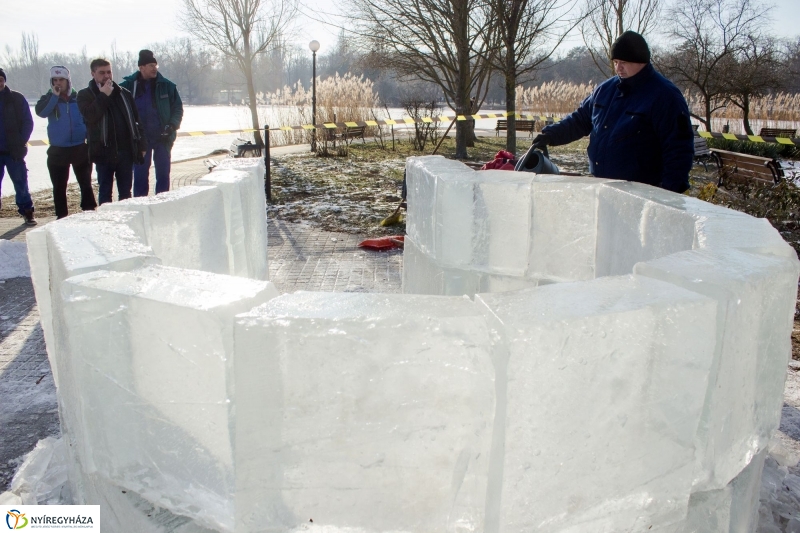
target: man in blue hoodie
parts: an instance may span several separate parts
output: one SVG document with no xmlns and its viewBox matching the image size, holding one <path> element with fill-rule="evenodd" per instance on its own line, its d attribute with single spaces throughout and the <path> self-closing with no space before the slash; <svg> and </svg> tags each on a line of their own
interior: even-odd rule
<svg viewBox="0 0 800 533">
<path fill-rule="evenodd" d="M 688 175 L 692 165 L 694 149 L 693 133 L 687 104 L 680 90 L 654 69 L 650 61 L 650 51 L 644 37 L 632 31 L 625 31 L 613 44 L 611 50 L 616 76 L 602 83 L 584 100 L 576 111 L 558 123 L 545 127 L 532 144 L 533 148 L 567 144 L 589 134 L 591 140 L 588 149 L 590 172 L 597 177 L 634 181 L 681 193 L 689 189 Z"/>
<path fill-rule="evenodd" d="M 151 161 L 155 163 L 156 194 L 170 190 L 171 150 L 183 117 L 183 106 L 175 84 L 158 72 L 158 63 L 151 50 L 140 50 L 138 63 L 139 71 L 124 78 L 120 85 L 130 91 L 134 97 L 136 105 L 145 133 L 147 144 L 144 163 L 135 165 L 133 191 L 134 197 L 147 196 L 149 192 L 149 176 Z"/>
<path fill-rule="evenodd" d="M 88 155 L 88 148 L 85 142 L 86 136 L 86 126 L 77 106 L 77 92 L 72 88 L 70 72 L 65 66 L 53 66 L 50 71 L 51 90 L 40 98 L 35 107 L 35 111 L 38 116 L 48 119 L 48 135 L 50 146 L 47 152 L 48 156 L 47 164 L 53 186 L 53 195 L 56 214 L 59 219 L 68 216 L 67 195 L 67 187 L 71 165 L 81 191 L 81 210 L 94 210 L 97 206 L 91 183 L 91 165 Z"/>
<path fill-rule="evenodd" d="M 28 186 L 28 173 L 24 158 L 27 154 L 27 144 L 33 130 L 33 121 L 29 106 L 23 95 L 10 89 L 6 84 L 6 73 L 0 68 L 0 186 L 6 169 L 15 189 L 15 199 L 18 211 L 23 217 L 27 225 L 37 225 L 34 215 L 34 207 Z"/>
</svg>

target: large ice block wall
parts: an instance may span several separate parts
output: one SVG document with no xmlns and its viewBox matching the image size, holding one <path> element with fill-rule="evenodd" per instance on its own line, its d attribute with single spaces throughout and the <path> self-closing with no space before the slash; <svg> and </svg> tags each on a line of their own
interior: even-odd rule
<svg viewBox="0 0 800 533">
<path fill-rule="evenodd" d="M 407 161 L 409 204 L 403 274 L 404 292 L 446 295 L 472 294 L 493 322 L 492 332 L 501 339 L 503 363 L 495 379 L 503 382 L 505 440 L 501 514 L 495 520 L 501 531 L 647 531 L 749 531 L 755 518 L 758 487 L 766 446 L 778 425 L 798 277 L 797 254 L 767 222 L 692 198 L 636 183 L 494 171 L 477 172 L 440 157 L 420 157 Z"/>
<path fill-rule="evenodd" d="M 96 213 L 76 215 L 29 233 L 32 274 L 58 391 L 62 428 L 72 456 L 71 482 L 76 502 L 101 503 L 109 531 L 251 532 L 316 530 L 328 532 L 723 532 L 752 530 L 767 442 L 778 424 L 800 264 L 793 251 L 766 221 L 646 186 L 591 178 L 569 178 L 494 171 L 478 172 L 439 156 L 408 160 L 409 207 L 404 265 L 404 294 L 278 293 L 268 279 L 262 161 L 232 160 L 191 187 L 158 196 L 105 205 Z"/>
</svg>

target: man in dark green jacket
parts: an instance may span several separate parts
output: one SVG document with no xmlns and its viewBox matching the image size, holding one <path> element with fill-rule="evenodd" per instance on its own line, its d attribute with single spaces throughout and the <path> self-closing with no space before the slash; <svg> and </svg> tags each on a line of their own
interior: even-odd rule
<svg viewBox="0 0 800 533">
<path fill-rule="evenodd" d="M 133 191 L 134 197 L 147 196 L 149 192 L 149 172 L 152 161 L 155 165 L 156 194 L 170 190 L 170 180 L 171 150 L 183 117 L 183 106 L 175 84 L 159 73 L 156 58 L 151 50 L 140 50 L 138 63 L 139 71 L 127 76 L 120 85 L 128 90 L 133 94 L 147 142 L 147 147 L 144 163 L 135 165 Z"/>
</svg>

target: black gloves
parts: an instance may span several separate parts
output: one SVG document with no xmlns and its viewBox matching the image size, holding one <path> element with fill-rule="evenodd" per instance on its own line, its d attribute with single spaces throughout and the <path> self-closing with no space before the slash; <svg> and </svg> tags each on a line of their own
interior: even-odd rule
<svg viewBox="0 0 800 533">
<path fill-rule="evenodd" d="M 173 126 L 170 124 L 166 124 L 168 125 L 165 125 L 163 130 L 161 134 L 162 139 L 166 139 L 170 137 L 173 134 L 174 130 Z"/>
<path fill-rule="evenodd" d="M 531 147 L 532 149 L 545 150 L 548 145 L 550 144 L 551 140 L 548 134 L 543 133 L 539 133 L 537 137 L 533 141 Z"/>
</svg>

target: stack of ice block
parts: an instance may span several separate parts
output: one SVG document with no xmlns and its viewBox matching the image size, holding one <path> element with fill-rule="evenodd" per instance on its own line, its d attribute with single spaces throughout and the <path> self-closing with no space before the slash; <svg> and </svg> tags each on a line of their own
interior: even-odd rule
<svg viewBox="0 0 800 533">
<path fill-rule="evenodd" d="M 301 293 L 284 295 L 239 317 L 236 324 L 237 460 L 237 522 L 247 531 L 259 531 L 259 524 L 268 524 L 276 531 L 287 531 L 305 522 L 370 531 L 482 531 L 494 408 L 494 381 L 488 329 L 478 309 L 468 300 L 425 296 Z"/>
<path fill-rule="evenodd" d="M 223 194 L 227 232 L 227 244 L 229 259 L 229 272 L 233 275 L 268 280 L 267 254 L 267 224 L 265 207 L 266 203 L 264 189 L 259 179 L 254 179 L 251 173 L 240 170 L 218 170 L 198 180 L 198 185 L 216 186 Z"/>
<path fill-rule="evenodd" d="M 179 514 L 192 515 L 203 525 L 227 529 L 233 528 L 233 496 L 234 476 L 233 441 L 235 394 L 233 379 L 233 317 L 278 295 L 270 282 L 162 266 L 151 266 L 124 272 L 97 271 L 68 279 L 62 291 L 67 327 L 74 356 L 76 380 L 81 383 L 84 423 L 82 436 L 87 444 L 88 470 Z"/>
<path fill-rule="evenodd" d="M 204 186 L 192 186 L 153 197 L 103 205 L 97 212 L 76 214 L 28 233 L 32 273 L 49 355 L 58 390 L 62 432 L 69 445 L 71 489 L 77 503 L 102 503 L 107 513 L 104 527 L 121 531 L 163 531 L 148 517 L 147 505 L 170 509 L 168 523 L 181 524 L 180 513 L 197 526 L 233 530 L 233 338 L 233 316 L 278 295 L 266 278 L 266 219 L 262 177 L 253 164 L 243 170 L 221 171 L 204 179 Z"/>
<path fill-rule="evenodd" d="M 534 397 L 542 397 L 540 409 L 521 410 L 532 417 L 516 435 L 515 420 L 507 420 L 506 443 L 513 434 L 516 449 L 506 448 L 505 488 L 499 530 L 579 531 L 577 524 L 592 524 L 592 530 L 745 531 L 753 523 L 761 468 L 770 436 L 778 426 L 798 275 L 797 256 L 768 222 L 690 198 L 635 183 L 539 176 L 529 176 L 530 191 L 513 187 L 520 179 L 497 172 L 453 171 L 432 179 L 428 170 L 442 164 L 435 158 L 416 158 L 408 161 L 409 205 L 414 205 L 418 180 L 433 197 L 422 200 L 438 206 L 456 202 L 459 208 L 432 212 L 433 222 L 409 209 L 404 282 L 405 292 L 471 295 L 481 290 L 480 283 L 459 281 L 480 279 L 514 260 L 509 253 L 498 263 L 476 261 L 476 252 L 486 245 L 473 239 L 479 227 L 492 226 L 506 214 L 485 209 L 487 187 L 517 214 L 517 223 L 523 228 L 527 209 L 533 221 L 530 235 L 518 235 L 517 246 L 529 250 L 528 262 L 509 275 L 519 284 L 609 278 L 476 298 L 486 306 L 509 347 L 508 408 L 512 409 L 514 383 L 524 371 L 515 365 L 532 364 L 544 380 L 537 389 L 535 376 L 521 380 Z M 505 498 L 524 487 L 519 467 L 508 456 L 544 454 L 547 433 L 529 434 L 531 445 L 526 453 L 524 433 L 534 426 L 557 428 L 567 450 L 542 461 L 563 473 L 568 465 L 584 472 L 597 469 L 581 463 L 579 434 L 568 437 L 571 428 L 590 437 L 625 444 L 613 425 L 593 431 L 584 429 L 604 424 L 618 404 L 618 398 L 599 399 L 602 412 L 589 416 L 599 396 L 587 398 L 590 404 L 560 413 L 564 399 L 551 400 L 561 386 L 571 396 L 587 390 L 589 381 L 570 383 L 560 378 L 579 379 L 582 367 L 601 355 L 612 325 L 644 330 L 651 345 L 637 355 L 637 343 L 629 339 L 607 352 L 614 356 L 592 375 L 598 393 L 632 389 L 624 381 L 603 383 L 618 371 L 636 368 L 621 361 L 630 355 L 641 364 L 665 348 L 670 351 L 657 356 L 686 365 L 679 375 L 668 369 L 632 380 L 641 382 L 633 391 L 641 394 L 663 377 L 676 392 L 673 405 L 635 400 L 636 405 L 671 409 L 658 417 L 665 430 L 661 446 L 673 446 L 678 455 L 647 442 L 654 423 L 646 423 L 632 437 L 644 458 L 628 452 L 629 469 L 644 472 L 649 483 L 664 484 L 660 497 L 641 480 L 628 480 L 638 491 L 615 496 L 626 476 L 605 476 L 588 484 L 602 488 L 593 498 L 589 490 L 556 489 L 556 495 L 535 495 L 538 478 L 520 495 L 519 509 Z M 682 310 L 659 320 L 674 327 L 669 334 L 654 330 L 629 311 L 617 317 L 593 295 L 613 278 L 632 274 L 637 285 L 650 277 L 669 284 L 663 300 Z M 466 258 L 456 271 L 442 250 L 442 224 L 462 235 L 461 257 Z M 683 310 L 684 289 L 704 298 L 694 314 Z M 584 450 L 595 460 L 609 462 L 608 446 L 597 443 Z M 565 323 L 562 300 L 575 315 L 560 342 L 556 333 Z M 521 462 L 547 479 L 558 479 L 530 457 Z M 619 423 L 628 428 L 635 411 L 627 406 Z M 663 458 L 659 465 L 640 463 L 654 454 Z M 587 333 L 596 337 L 580 351 L 580 339 Z M 593 324 L 599 314 L 612 320 L 607 325 Z M 689 470 L 686 451 L 698 456 Z M 643 288 L 630 287 L 621 292 L 642 294 Z M 489 239 L 508 239 L 489 230 Z M 658 476 L 661 467 L 671 468 L 669 475 Z M 543 320 L 548 324 L 541 333 L 535 328 Z M 435 244 L 424 248 L 416 243 L 429 241 Z M 529 512 L 540 501 L 541 512 Z M 581 296 L 569 297 L 577 286 Z M 684 463 L 669 462 L 672 455 Z M 557 480 L 545 487 L 559 487 Z M 573 367 L 572 356 L 581 362 Z"/>
<path fill-rule="evenodd" d="M 129 200 L 50 224 L 28 234 L 32 273 L 59 396 L 62 426 L 72 457 L 71 479 L 77 503 L 101 503 L 109 531 L 249 532 L 316 530 L 331 532 L 550 532 L 615 531 L 661 533 L 752 531 L 767 442 L 778 425 L 800 262 L 768 222 L 641 184 L 493 171 L 479 172 L 437 156 L 408 161 L 409 209 L 404 265 L 404 290 L 421 294 L 385 295 L 300 293 L 278 296 L 267 275 L 262 159 L 232 160 L 192 186 L 151 198 Z"/>
</svg>

